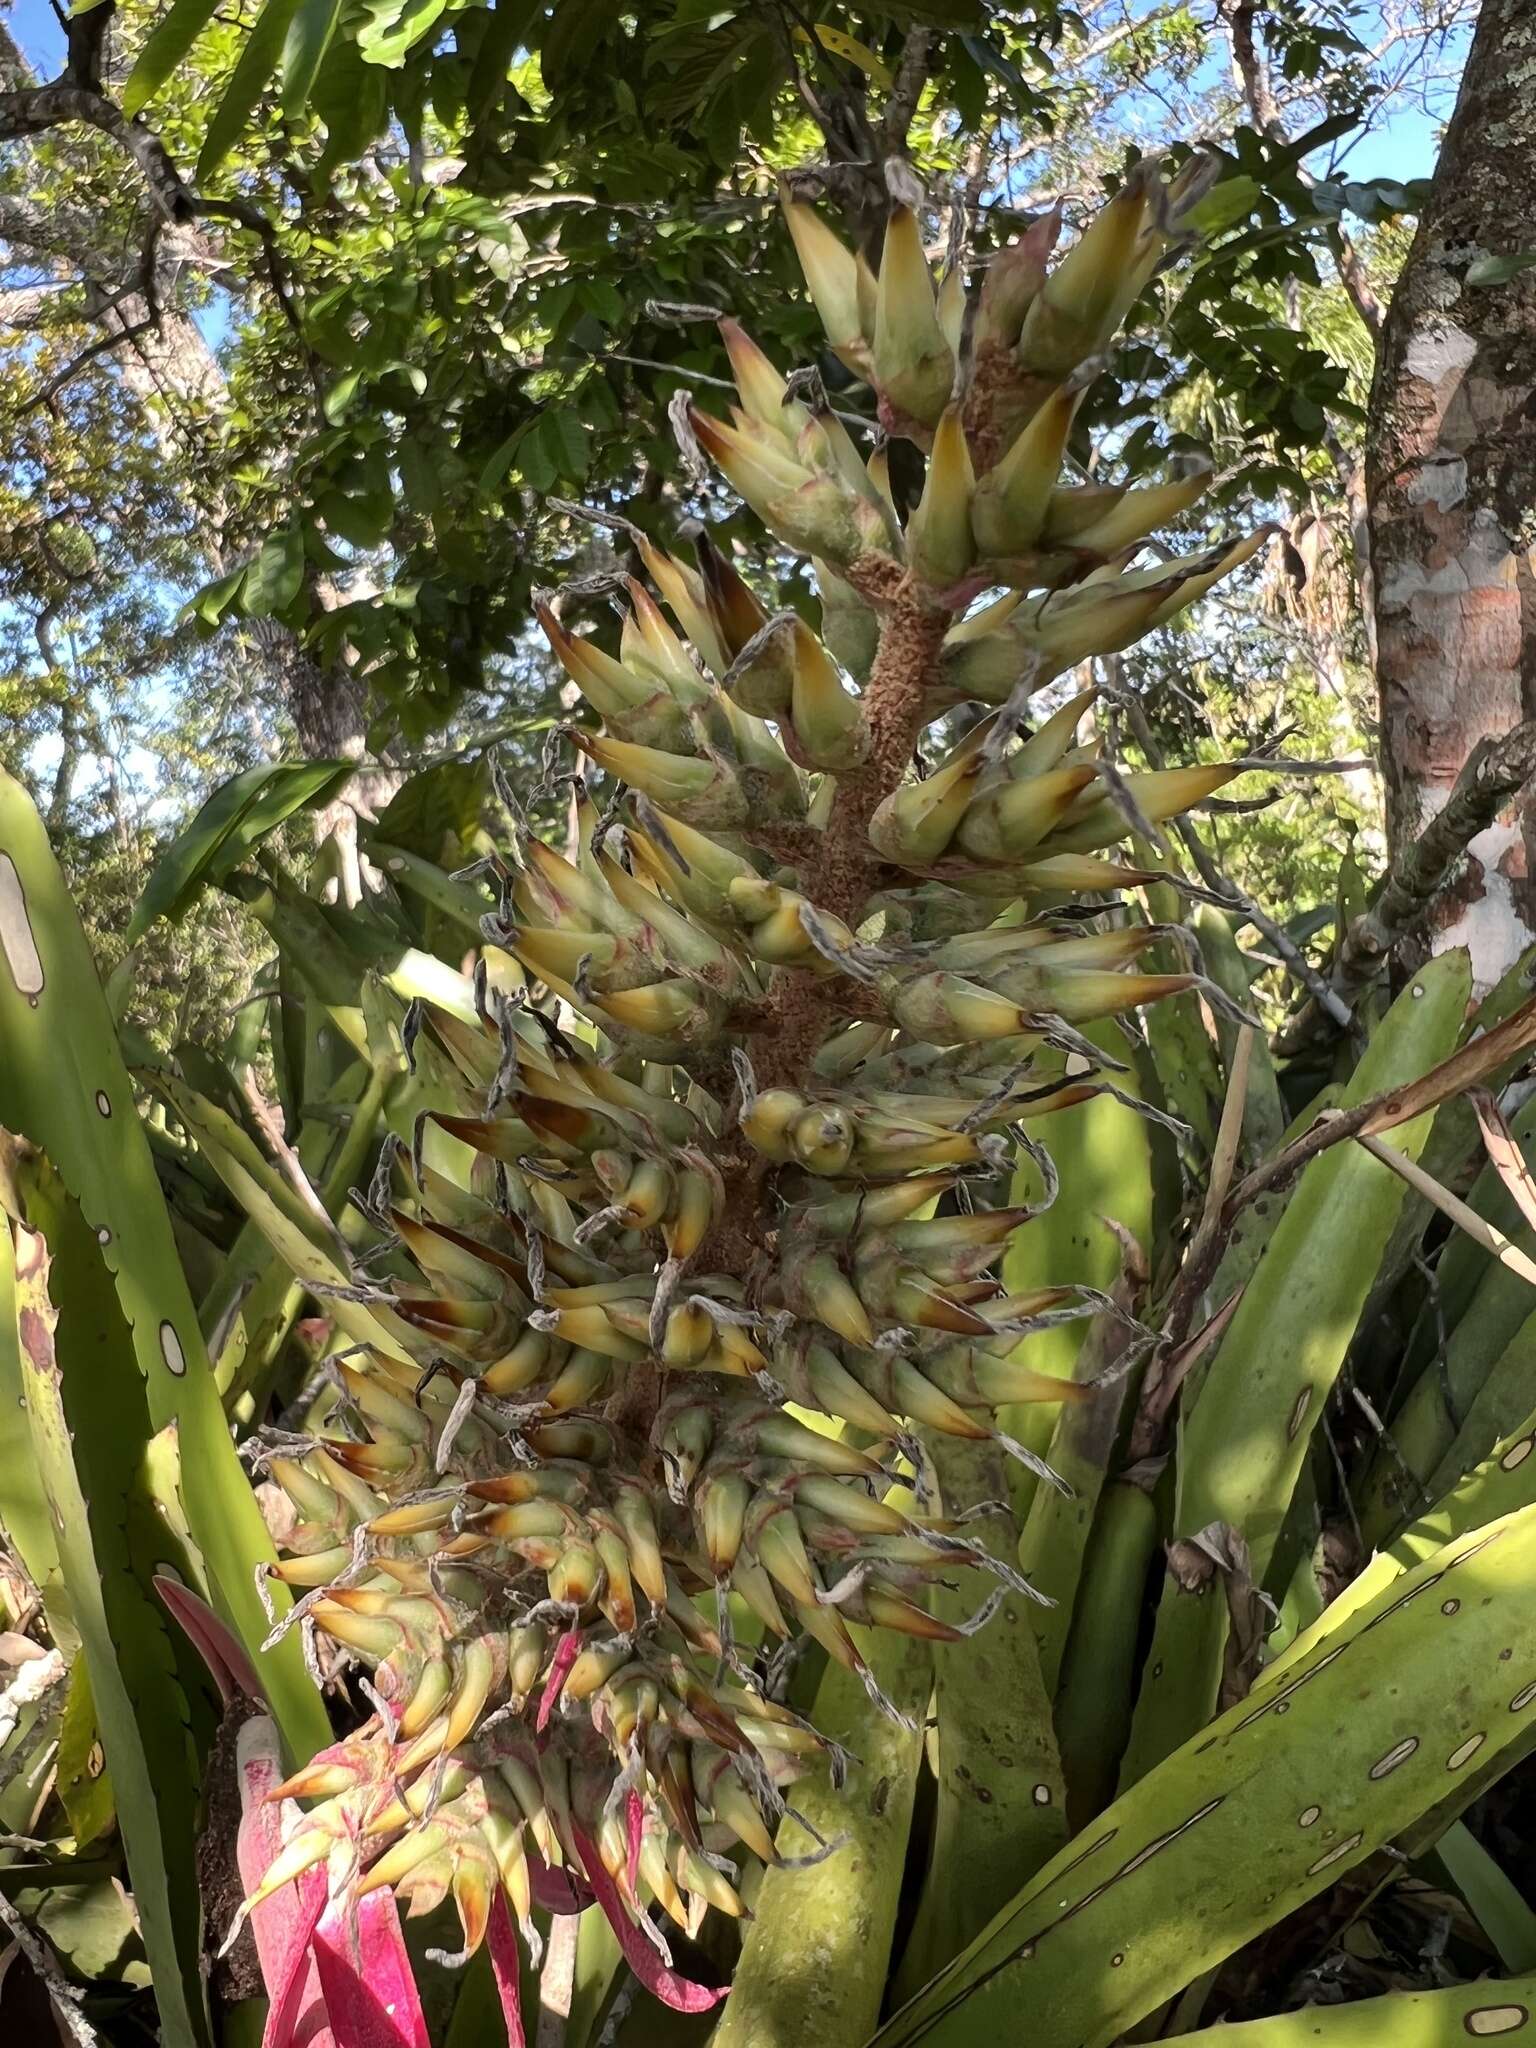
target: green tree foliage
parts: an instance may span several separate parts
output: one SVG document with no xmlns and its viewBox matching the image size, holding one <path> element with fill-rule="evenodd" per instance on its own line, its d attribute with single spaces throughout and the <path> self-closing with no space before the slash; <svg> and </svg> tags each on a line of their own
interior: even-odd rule
<svg viewBox="0 0 1536 2048">
<path fill-rule="evenodd" d="M 193 619 L 206 632 L 246 620 L 304 744 L 322 752 L 316 712 L 270 654 L 298 638 L 333 700 L 365 678 L 376 739 L 418 742 L 471 700 L 483 713 L 517 648 L 533 587 L 567 568 L 588 538 L 546 500 L 579 494 L 652 529 L 681 479 L 666 403 L 726 370 L 710 314 L 730 310 L 787 360 L 813 343 L 770 222 L 775 170 L 820 159 L 831 198 L 870 248 L 884 218 L 883 158 L 906 153 L 935 191 L 957 190 L 963 254 L 978 263 L 1033 209 L 1119 173 L 1129 134 L 1231 133 L 1229 178 L 1211 202 L 1227 232 L 1193 278 L 1153 306 L 1084 427 L 1114 425 L 1113 459 L 1138 472 L 1162 460 L 1155 405 L 1177 376 L 1203 369 L 1210 402 L 1185 439 L 1294 497 L 1325 431 L 1354 404 L 1342 365 L 1288 317 L 1280 293 L 1347 196 L 1301 175 L 1301 159 L 1350 130 L 1379 80 L 1336 29 L 1303 34 L 1310 8 L 1280 38 L 1292 142 L 1248 128 L 1185 9 L 1142 9 L 1121 28 L 1065 8 L 834 7 L 808 26 L 793 9 L 659 0 L 626 11 L 570 0 L 548 8 L 265 3 L 229 19 L 197 0 L 155 10 L 131 0 L 106 16 L 107 89 L 163 146 L 150 189 L 186 217 L 159 231 L 155 290 L 124 301 L 129 318 L 164 327 L 80 362 L 102 338 L 99 298 L 132 287 L 155 213 L 142 175 L 109 136 L 53 127 L 5 152 L 0 219 L 15 274 L 43 295 L 17 305 L 10 403 L 46 445 L 14 472 L 18 497 L 83 470 L 86 504 L 60 494 L 55 523 L 91 525 L 107 474 L 126 487 L 142 552 L 122 572 L 181 590 L 208 577 Z M 57 595 L 61 572 L 35 540 L 13 567 L 32 610 Z M 1348 203 L 1377 212 L 1408 195 L 1355 187 Z"/>
<path fill-rule="evenodd" d="M 1429 17 L 1404 0 L 1397 56 L 1365 52 L 1305 0 L 1267 15 L 1257 86 L 1244 84 L 1232 20 L 1215 40 L 1187 8 L 834 7 L 812 21 L 787 8 L 654 0 L 625 12 L 571 0 L 552 6 L 155 6 L 124 0 L 83 17 L 72 65 L 100 75 L 104 124 L 36 125 L 27 109 L 39 75 L 0 28 L 0 361 L 0 750 L 40 796 L 109 968 L 159 837 L 193 811 L 210 782 L 283 752 L 374 752 L 385 765 L 375 796 L 421 751 L 496 733 L 525 786 L 561 705 L 561 680 L 526 631 L 534 591 L 576 575 L 569 606 L 601 620 L 612 574 L 639 566 L 621 527 L 595 528 L 561 508 L 574 499 L 655 536 L 692 511 L 804 605 L 800 573 L 682 465 L 666 408 L 682 392 L 708 397 L 728 369 L 713 318 L 729 309 L 782 361 L 814 361 L 856 430 L 870 408 L 814 332 L 771 224 L 776 173 L 810 162 L 852 236 L 876 250 L 886 203 L 882 159 L 905 154 L 935 198 L 926 232 L 975 268 L 1030 215 L 1061 197 L 1071 218 L 1135 148 L 1197 131 L 1226 138 L 1199 262 L 1149 297 L 1081 417 L 1073 453 L 1095 478 L 1150 473 L 1169 459 L 1214 462 L 1223 499 L 1256 493 L 1291 533 L 1285 564 L 1255 565 L 1236 613 L 1216 608 L 1129 656 L 1122 672 L 1171 756 L 1259 751 L 1287 733 L 1293 755 L 1360 758 L 1369 672 L 1344 501 L 1372 359 L 1371 337 L 1340 277 L 1339 220 L 1347 212 L 1368 275 L 1391 276 L 1405 189 L 1317 178 L 1399 92 L 1433 86 Z M 1317 910 L 1340 834 L 1376 822 L 1367 772 L 1210 825 L 1223 863 L 1258 895 Z M 262 951 L 240 912 L 200 907 L 179 927 L 157 927 L 132 977 L 134 1021 L 160 1037 L 223 1032 Z M 136 158 L 111 129 L 117 107 L 135 112 L 147 140 Z"/>
</svg>

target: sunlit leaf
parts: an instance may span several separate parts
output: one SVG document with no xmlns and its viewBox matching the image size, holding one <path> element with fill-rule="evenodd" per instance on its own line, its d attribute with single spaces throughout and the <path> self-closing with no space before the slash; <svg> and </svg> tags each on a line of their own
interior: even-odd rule
<svg viewBox="0 0 1536 2048">
<path fill-rule="evenodd" d="M 176 0 L 148 38 L 124 86 L 122 97 L 123 111 L 132 119 L 174 72 L 217 11 L 217 0 Z"/>
<path fill-rule="evenodd" d="M 1478 287 L 1491 287 L 1506 283 L 1519 274 L 1536 267 L 1536 251 L 1522 250 L 1503 255 L 1489 255 L 1478 258 L 1469 267 L 1466 274 L 1466 284 Z"/>
<path fill-rule="evenodd" d="M 207 182 L 238 142 L 272 77 L 287 36 L 298 0 L 265 0 L 209 126 L 197 163 L 196 176 L 200 185 Z"/>
<path fill-rule="evenodd" d="M 301 0 L 289 28 L 282 53 L 282 106 L 288 119 L 296 119 L 303 111 L 340 17 L 342 0 Z"/>
<path fill-rule="evenodd" d="M 336 760 L 265 763 L 231 779 L 214 792 L 187 826 L 166 846 L 134 910 L 126 937 L 133 944 L 158 917 L 180 918 L 203 888 L 216 884 L 258 843 L 294 813 L 328 802 L 354 771 L 354 762 Z"/>
</svg>

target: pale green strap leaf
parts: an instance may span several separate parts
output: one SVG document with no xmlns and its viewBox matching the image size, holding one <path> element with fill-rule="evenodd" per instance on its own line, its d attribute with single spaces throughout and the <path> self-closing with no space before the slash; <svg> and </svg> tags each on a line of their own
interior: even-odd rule
<svg viewBox="0 0 1536 2048">
<path fill-rule="evenodd" d="M 266 0 L 209 126 L 196 166 L 196 182 L 204 185 L 238 142 L 275 71 L 298 0 Z"/>
<path fill-rule="evenodd" d="M 167 2048 L 193 2048 L 209 2039 L 200 1975 L 200 1905 L 196 1858 L 198 1798 L 188 1699 L 181 1686 L 167 1622 L 133 1564 L 129 1523 L 145 1526 L 132 1497 L 143 1481 L 138 1455 L 149 1429 L 142 1384 L 131 1362 L 127 1326 L 97 1240 L 55 1173 L 33 1156 L 24 1187 L 27 1223 L 7 1217 L 0 1224 L 0 1258 L 13 1262 L 20 1355 L 31 1447 L 56 1533 L 61 1570 L 91 1672 L 91 1690 L 140 1927 L 155 1983 L 162 2038 Z M 137 1402 L 136 1425 L 124 1412 Z"/>
<path fill-rule="evenodd" d="M 220 786 L 162 853 L 136 905 L 127 932 L 128 944 L 134 944 L 158 917 L 180 919 L 204 887 L 218 883 L 259 842 L 297 811 L 327 802 L 344 785 L 356 764 L 337 759 L 314 762 L 266 763 L 246 771 Z"/>
<path fill-rule="evenodd" d="M 282 54 L 281 104 L 285 116 L 294 120 L 304 111 L 313 85 L 330 44 L 341 12 L 341 0 L 302 0 L 288 30 Z"/>
<path fill-rule="evenodd" d="M 173 0 L 173 5 L 148 38 L 123 88 L 123 112 L 131 118 L 138 114 L 180 64 L 216 12 L 217 0 Z"/>
<path fill-rule="evenodd" d="M 1461 1820 L 1450 1826 L 1435 1848 L 1452 1881 L 1494 1947 L 1504 1968 L 1525 1973 L 1536 1967 L 1536 1914 L 1504 1868 Z"/>
<path fill-rule="evenodd" d="M 257 1661 L 293 1754 L 308 1755 L 328 1739 L 328 1720 L 292 1635 L 264 1656 L 258 1649 L 270 1626 L 253 1582 L 254 1569 L 273 1557 L 271 1541 L 229 1435 L 117 1034 L 85 937 L 35 807 L 20 784 L 0 771 L 0 1124 L 29 1138 L 53 1160 L 95 1232 L 120 1302 L 128 1334 L 124 1355 L 137 1363 L 154 1433 L 174 1428 L 181 1456 L 181 1501 L 217 1599 Z"/>
<path fill-rule="evenodd" d="M 1483 2040 L 1509 2043 L 1520 2048 L 1536 2039 L 1536 1976 L 1499 1982 L 1491 1980 L 1428 1992 L 1401 1992 L 1340 2005 L 1315 2005 L 1276 2017 L 1168 2037 L 1163 2048 L 1467 2048 L 1467 2043 Z"/>
</svg>

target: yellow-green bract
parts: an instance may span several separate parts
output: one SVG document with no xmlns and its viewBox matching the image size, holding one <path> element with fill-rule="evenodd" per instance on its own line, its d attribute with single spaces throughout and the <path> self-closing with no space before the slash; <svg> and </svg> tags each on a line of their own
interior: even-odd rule
<svg viewBox="0 0 1536 2048">
<path fill-rule="evenodd" d="M 766 1871 L 731 1993 L 712 2039 L 712 2048 L 774 2048 L 863 2038 L 878 2016 L 889 1960 L 921 1740 L 919 1728 L 932 1684 L 929 1646 L 923 1642 L 873 1633 L 868 1639 L 869 1664 L 889 1698 L 913 1723 L 906 1728 L 877 1709 L 854 1674 L 830 1663 L 817 1694 L 813 1717 L 818 1728 L 858 1757 L 843 1788 L 831 1785 L 825 1765 L 810 1784 L 797 1788 L 793 1802 L 826 1842 L 841 1837 L 838 1850 L 810 1869 L 778 1868 Z M 793 1819 L 782 1822 L 777 1847 L 787 1856 L 815 1855 L 819 1840 Z"/>
</svg>

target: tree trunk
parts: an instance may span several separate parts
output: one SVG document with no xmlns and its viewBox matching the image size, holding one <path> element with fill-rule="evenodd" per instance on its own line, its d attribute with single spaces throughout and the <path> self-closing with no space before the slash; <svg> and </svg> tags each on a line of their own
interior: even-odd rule
<svg viewBox="0 0 1536 2048">
<path fill-rule="evenodd" d="M 1481 737 L 1505 732 L 1536 710 L 1536 269 L 1484 286 L 1467 281 L 1479 260 L 1536 249 L 1536 12 L 1528 0 L 1486 0 L 1426 207 L 1387 318 L 1371 407 L 1367 479 L 1374 568 L 1382 742 L 1389 838 L 1394 851 L 1413 839 L 1444 804 L 1468 753 Z M 1535 815 L 1530 792 L 1470 844 L 1467 861 L 1430 912 L 1430 947 L 1470 946 L 1477 983 L 1489 985 L 1536 935 L 1536 885 L 1530 856 Z"/>
<path fill-rule="evenodd" d="M 366 758 L 367 686 L 341 662 L 326 668 L 313 661 L 292 634 L 273 620 L 253 622 L 269 630 L 261 636 L 264 653 L 287 699 L 302 752 L 309 760 L 343 756 L 363 762 Z M 336 840 L 341 898 L 350 907 L 360 902 L 363 891 L 363 866 L 358 841 L 358 812 L 374 816 L 401 781 L 398 773 L 377 765 L 360 769 L 344 792 L 315 816 L 316 838 Z"/>
</svg>

